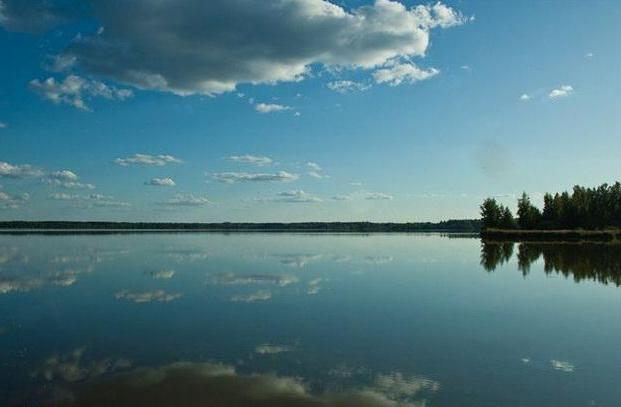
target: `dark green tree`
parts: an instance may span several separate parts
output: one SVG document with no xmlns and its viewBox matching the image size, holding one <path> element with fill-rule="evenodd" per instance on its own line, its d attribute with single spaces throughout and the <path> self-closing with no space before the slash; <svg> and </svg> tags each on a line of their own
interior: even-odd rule
<svg viewBox="0 0 621 407">
<path fill-rule="evenodd" d="M 501 209 L 496 200 L 492 198 L 487 198 L 480 207 L 482 222 L 482 226 L 484 229 L 491 228 L 498 228 L 500 225 L 501 213 Z"/>
<path fill-rule="evenodd" d="M 521 197 L 518 201 L 518 222 L 519 226 L 523 229 L 535 229 L 540 228 L 540 225 L 542 216 L 540 211 L 532 204 L 528 195 L 524 192 Z"/>
</svg>

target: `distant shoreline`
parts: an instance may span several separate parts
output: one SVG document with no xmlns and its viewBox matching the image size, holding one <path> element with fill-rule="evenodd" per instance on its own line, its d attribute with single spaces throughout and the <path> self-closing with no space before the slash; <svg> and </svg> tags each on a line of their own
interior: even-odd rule
<svg viewBox="0 0 621 407">
<path fill-rule="evenodd" d="M 589 230 L 525 230 L 503 229 L 487 229 L 480 232 L 481 238 L 485 240 L 510 241 L 531 241 L 535 242 L 540 241 L 569 242 L 600 242 L 621 243 L 621 229 Z"/>
<path fill-rule="evenodd" d="M 480 220 L 450 220 L 440 222 L 390 223 L 358 222 L 306 222 L 284 223 L 187 223 L 133 222 L 83 222 L 61 221 L 8 221 L 0 222 L 0 234 L 45 234 L 82 233 L 159 233 L 168 232 L 172 233 L 201 232 L 246 232 L 338 233 L 401 233 L 424 232 L 463 233 L 480 233 Z"/>
</svg>

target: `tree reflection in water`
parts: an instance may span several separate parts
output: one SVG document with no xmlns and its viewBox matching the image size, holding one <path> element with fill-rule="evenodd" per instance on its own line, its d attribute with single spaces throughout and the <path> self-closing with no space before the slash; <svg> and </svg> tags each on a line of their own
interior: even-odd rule
<svg viewBox="0 0 621 407">
<path fill-rule="evenodd" d="M 529 274 L 531 265 L 542 257 L 544 262 L 544 270 L 546 274 L 556 273 L 568 277 L 572 277 L 577 283 L 585 280 L 595 281 L 605 284 L 613 283 L 616 287 L 621 285 L 621 245 L 617 244 L 591 243 L 546 243 L 524 242 L 518 244 L 517 256 L 518 268 L 524 275 Z M 490 272 L 511 260 L 514 250 L 514 242 L 483 241 L 481 251 L 481 264 L 485 270 Z"/>
</svg>

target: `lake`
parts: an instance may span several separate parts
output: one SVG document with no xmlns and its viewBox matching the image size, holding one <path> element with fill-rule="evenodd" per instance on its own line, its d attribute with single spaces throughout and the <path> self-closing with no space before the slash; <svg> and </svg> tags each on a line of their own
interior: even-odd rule
<svg viewBox="0 0 621 407">
<path fill-rule="evenodd" d="M 613 406 L 621 405 L 621 287 L 621 251 L 618 246 L 563 244 L 482 244 L 480 239 L 432 234 L 182 234 L 42 235 L 0 236 L 0 405 L 155 406 Z"/>
</svg>

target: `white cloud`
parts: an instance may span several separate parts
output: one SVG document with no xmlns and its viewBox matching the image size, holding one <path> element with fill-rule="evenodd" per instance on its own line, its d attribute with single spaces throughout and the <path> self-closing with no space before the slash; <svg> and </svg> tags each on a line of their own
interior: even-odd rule
<svg viewBox="0 0 621 407">
<path fill-rule="evenodd" d="M 571 363 L 567 361 L 553 360 L 551 360 L 550 363 L 553 369 L 563 372 L 567 373 L 571 373 L 575 371 L 575 366 Z"/>
<path fill-rule="evenodd" d="M 115 200 L 112 196 L 97 194 L 84 195 L 61 193 L 54 193 L 49 196 L 52 200 L 75 202 L 77 207 L 84 209 L 108 207 L 109 208 L 123 208 L 131 206 L 129 203 Z"/>
<path fill-rule="evenodd" d="M 208 281 L 212 284 L 231 285 L 271 284 L 273 284 L 282 287 L 292 284 L 298 283 L 298 278 L 294 276 L 285 274 L 255 274 L 249 275 L 229 273 L 223 273 L 216 276 Z"/>
<path fill-rule="evenodd" d="M 164 166 L 168 164 L 175 163 L 182 163 L 182 160 L 170 155 L 159 155 L 137 154 L 132 155 L 134 156 L 122 158 L 117 158 L 114 162 L 121 166 L 137 165 L 146 166 Z"/>
<path fill-rule="evenodd" d="M 125 2 L 94 2 L 92 20 L 98 20 L 105 29 L 93 35 L 78 37 L 62 55 L 74 58 L 80 70 L 140 88 L 161 90 L 183 95 L 198 93 L 212 95 L 235 90 L 239 83 L 266 84 L 300 80 L 309 74 L 311 65 L 321 65 L 326 67 L 374 69 L 390 60 L 424 56 L 430 42 L 430 31 L 435 28 L 446 28 L 463 24 L 472 19 L 441 3 L 408 8 L 398 1 L 380 0 L 354 8 L 347 9 L 326 0 L 268 0 L 257 2 L 242 0 L 188 0 L 181 2 L 170 0 L 133 0 L 132 13 L 128 15 Z M 4 24 L 14 16 L 6 14 Z"/>
<path fill-rule="evenodd" d="M 161 205 L 173 207 L 175 206 L 179 206 L 194 207 L 203 206 L 213 203 L 206 197 L 197 197 L 193 195 L 184 195 L 178 194 L 173 198 L 165 202 L 158 203 Z"/>
<path fill-rule="evenodd" d="M 258 173 L 236 172 L 226 172 L 213 174 L 213 178 L 220 182 L 227 183 L 250 182 L 288 182 L 297 180 L 300 177 L 296 174 L 292 174 L 285 171 L 281 171 L 276 173 Z"/>
<path fill-rule="evenodd" d="M 4 192 L 0 191 L 0 209 L 19 209 L 22 203 L 30 201 L 30 196 L 28 193 L 24 193 L 15 195 L 10 195 Z"/>
<path fill-rule="evenodd" d="M 339 194 L 341 195 L 336 195 L 331 198 L 332 200 L 339 201 L 348 201 L 352 199 L 352 197 L 351 195 L 347 195 Z"/>
<path fill-rule="evenodd" d="M 86 79 L 75 75 L 69 75 L 62 81 L 58 81 L 54 78 L 50 77 L 42 81 L 35 79 L 30 82 L 30 87 L 45 98 L 56 104 L 67 104 L 82 110 L 89 111 L 90 107 L 86 104 L 86 100 L 99 97 L 111 100 L 124 100 L 133 96 L 133 91 L 126 89 L 121 89 L 107 85 L 99 81 Z"/>
<path fill-rule="evenodd" d="M 289 106 L 278 104 L 263 103 L 259 103 L 255 105 L 255 110 L 261 113 L 270 113 L 290 110 L 293 109 Z"/>
<path fill-rule="evenodd" d="M 525 101 L 527 101 L 531 99 L 531 96 L 527 94 L 523 94 L 520 96 L 520 100 Z"/>
<path fill-rule="evenodd" d="M 321 278 L 315 278 L 308 283 L 307 294 L 310 295 L 314 295 L 318 294 L 321 289 L 320 283 L 324 280 Z"/>
<path fill-rule="evenodd" d="M 280 192 L 276 198 L 272 199 L 273 201 L 278 202 L 303 203 L 322 202 L 320 198 L 306 192 L 302 190 L 291 190 L 293 191 Z"/>
<path fill-rule="evenodd" d="M 262 355 L 271 355 L 278 354 L 291 351 L 293 347 L 283 345 L 265 344 L 260 344 L 255 349 L 255 353 Z"/>
<path fill-rule="evenodd" d="M 591 52 L 587 52 L 585 55 L 586 58 L 590 58 L 594 57 L 594 53 Z"/>
<path fill-rule="evenodd" d="M 340 80 L 336 81 L 328 82 L 327 87 L 331 90 L 343 94 L 355 92 L 360 92 L 365 91 L 371 88 L 371 85 L 360 82 L 357 82 L 349 80 Z"/>
<path fill-rule="evenodd" d="M 574 93 L 574 88 L 570 85 L 564 85 L 552 90 L 547 96 L 551 99 L 555 99 L 567 97 Z"/>
<path fill-rule="evenodd" d="M 84 183 L 78 182 L 79 176 L 73 172 L 69 170 L 60 170 L 48 174 L 46 182 L 53 185 L 59 186 L 63 188 L 70 189 L 87 189 L 91 190 L 95 189 L 95 185 L 88 183 Z"/>
<path fill-rule="evenodd" d="M 170 302 L 177 299 L 183 295 L 181 293 L 171 294 L 163 290 L 157 290 L 145 292 L 131 292 L 126 290 L 122 290 L 115 294 L 115 298 L 130 301 L 135 303 L 162 302 Z"/>
<path fill-rule="evenodd" d="M 375 81 L 380 84 L 385 83 L 391 86 L 397 86 L 403 83 L 408 83 L 412 84 L 416 82 L 428 79 L 439 74 L 439 70 L 432 68 L 425 70 L 412 63 L 398 63 L 376 70 L 373 74 Z"/>
<path fill-rule="evenodd" d="M 177 273 L 173 270 L 163 269 L 165 270 L 153 271 L 148 274 L 153 278 L 156 279 L 170 279 Z"/>
<path fill-rule="evenodd" d="M 309 171 L 308 174 L 310 177 L 318 179 L 329 178 L 328 176 L 322 174 L 322 173 L 315 171 Z"/>
<path fill-rule="evenodd" d="M 0 129 L 3 129 L 8 127 L 8 125 L 4 122 L 0 121 Z"/>
<path fill-rule="evenodd" d="M 43 171 L 32 166 L 28 164 L 20 165 L 15 165 L 5 162 L 0 161 L 0 178 L 9 178 L 18 179 L 40 177 L 44 175 Z"/>
<path fill-rule="evenodd" d="M 69 170 L 62 170 L 60 171 L 56 171 L 49 174 L 48 176 L 50 179 L 62 181 L 76 181 L 78 180 L 78 176 L 73 172 Z"/>
<path fill-rule="evenodd" d="M 145 182 L 145 185 L 153 186 L 172 187 L 176 186 L 176 184 L 172 178 L 168 177 L 164 178 L 154 178 L 149 181 Z"/>
<path fill-rule="evenodd" d="M 313 162 L 307 162 L 306 165 L 310 170 L 320 172 L 318 171 L 322 171 L 322 169 L 317 163 Z"/>
<path fill-rule="evenodd" d="M 253 155 L 248 154 L 244 155 L 235 155 L 227 157 L 227 160 L 240 163 L 249 164 L 260 166 L 267 166 L 272 164 L 273 160 L 267 156 Z"/>
<path fill-rule="evenodd" d="M 392 200 L 395 198 L 391 195 L 379 192 L 374 192 L 372 193 L 368 193 L 365 195 L 365 199 L 370 200 Z"/>
<path fill-rule="evenodd" d="M 265 290 L 260 290 L 250 294 L 243 294 L 235 295 L 231 297 L 231 301 L 236 302 L 245 302 L 249 303 L 268 300 L 272 298 L 272 292 Z"/>
</svg>

